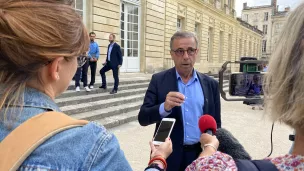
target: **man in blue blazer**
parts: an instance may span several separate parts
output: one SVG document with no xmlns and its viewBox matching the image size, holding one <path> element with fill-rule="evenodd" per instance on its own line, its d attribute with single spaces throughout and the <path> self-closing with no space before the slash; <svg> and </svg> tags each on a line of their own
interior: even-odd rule
<svg viewBox="0 0 304 171">
<path fill-rule="evenodd" d="M 122 65 L 123 59 L 120 46 L 116 43 L 115 42 L 115 36 L 114 34 L 110 34 L 109 39 L 110 45 L 109 43 L 108 48 L 106 60 L 104 64 L 103 63 L 104 67 L 100 70 L 100 72 L 102 79 L 102 86 L 98 87 L 101 88 L 105 89 L 107 88 L 106 79 L 105 73 L 109 71 L 110 70 L 112 70 L 114 79 L 114 87 L 110 93 L 110 94 L 114 94 L 117 93 L 119 83 L 119 79 L 118 75 L 119 69 Z"/>
<path fill-rule="evenodd" d="M 194 65 L 199 51 L 198 46 L 198 41 L 195 35 L 190 32 L 177 32 L 172 36 L 170 44 L 171 56 L 175 64 L 175 67 L 153 75 L 146 93 L 143 104 L 140 109 L 138 117 L 139 123 L 143 126 L 145 126 L 156 123 L 155 133 L 163 117 L 164 118 L 175 118 L 176 121 L 170 136 L 173 144 L 173 152 L 167 159 L 168 167 L 167 171 L 182 171 L 198 157 L 201 152 L 201 146 L 199 142 L 201 134 L 198 125 L 199 118 L 204 114 L 208 114 L 214 117 L 217 123 L 219 129 L 221 126 L 221 110 L 219 90 L 217 81 L 195 70 Z"/>
</svg>

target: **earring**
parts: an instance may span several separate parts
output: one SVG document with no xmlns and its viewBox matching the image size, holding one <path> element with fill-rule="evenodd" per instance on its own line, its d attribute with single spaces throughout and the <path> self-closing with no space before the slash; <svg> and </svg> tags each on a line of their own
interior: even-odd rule
<svg viewBox="0 0 304 171">
<path fill-rule="evenodd" d="M 56 79 L 59 80 L 59 75 L 58 76 L 57 74 Z"/>
</svg>

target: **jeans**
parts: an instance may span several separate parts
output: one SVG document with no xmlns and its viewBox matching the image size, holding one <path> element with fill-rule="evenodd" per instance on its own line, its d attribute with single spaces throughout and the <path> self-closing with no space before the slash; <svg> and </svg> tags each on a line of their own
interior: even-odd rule
<svg viewBox="0 0 304 171">
<path fill-rule="evenodd" d="M 87 86 L 87 75 L 89 63 L 87 61 L 82 67 L 78 68 L 77 69 L 75 76 L 75 87 L 81 86 L 80 85 L 80 80 L 82 80 L 84 88 L 85 87 Z"/>
</svg>

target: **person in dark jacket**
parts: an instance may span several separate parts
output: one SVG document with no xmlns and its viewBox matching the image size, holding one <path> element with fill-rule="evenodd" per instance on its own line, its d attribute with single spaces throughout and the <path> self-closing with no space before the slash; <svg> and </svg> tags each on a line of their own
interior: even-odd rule
<svg viewBox="0 0 304 171">
<path fill-rule="evenodd" d="M 106 60 L 104 64 L 103 63 L 104 67 L 100 70 L 100 72 L 102 79 L 102 86 L 98 87 L 101 88 L 106 89 L 107 87 L 106 81 L 106 77 L 105 73 L 109 71 L 110 70 L 112 70 L 114 79 L 114 87 L 110 93 L 110 94 L 114 94 L 117 93 L 119 83 L 119 79 L 118 72 L 119 74 L 119 69 L 122 65 L 123 60 L 120 46 L 115 42 L 115 36 L 114 34 L 110 34 L 109 39 L 110 45 L 109 43 L 108 48 Z"/>
<path fill-rule="evenodd" d="M 198 127 L 198 119 L 204 114 L 208 114 L 213 116 L 217 123 L 217 127 L 221 128 L 221 110 L 219 90 L 217 81 L 195 70 L 194 65 L 199 50 L 196 36 L 192 33 L 188 32 L 178 32 L 173 35 L 170 42 L 171 56 L 175 64 L 175 67 L 153 75 L 142 105 L 139 112 L 138 119 L 139 123 L 143 126 L 150 125 L 156 123 L 156 131 L 163 117 L 164 118 L 175 118 L 176 121 L 170 136 L 173 146 L 173 152 L 167 159 L 168 167 L 167 171 L 175 171 L 184 170 L 193 161 L 198 157 L 201 151 L 200 139 L 201 133 Z"/>
</svg>

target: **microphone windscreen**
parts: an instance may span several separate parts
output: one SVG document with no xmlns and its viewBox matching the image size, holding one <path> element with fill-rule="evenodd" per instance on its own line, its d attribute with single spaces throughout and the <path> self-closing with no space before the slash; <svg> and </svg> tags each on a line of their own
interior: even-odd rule
<svg viewBox="0 0 304 171">
<path fill-rule="evenodd" d="M 217 127 L 216 121 L 215 120 L 211 115 L 205 114 L 204 115 L 200 117 L 199 121 L 198 125 L 199 123 L 199 128 L 201 132 L 201 133 L 205 133 L 208 130 L 212 130 L 213 134 L 215 134 Z"/>
<path fill-rule="evenodd" d="M 218 151 L 225 153 L 229 155 L 234 159 L 242 159 L 251 160 L 251 156 L 248 154 L 244 148 L 234 136 L 227 130 L 223 128 L 219 128 L 216 132 L 216 136 L 219 141 L 219 144 Z"/>
</svg>

